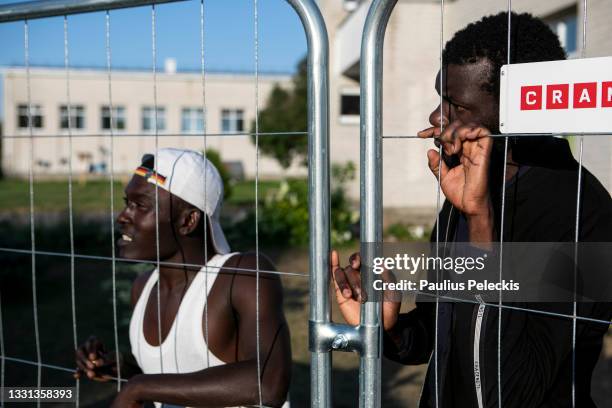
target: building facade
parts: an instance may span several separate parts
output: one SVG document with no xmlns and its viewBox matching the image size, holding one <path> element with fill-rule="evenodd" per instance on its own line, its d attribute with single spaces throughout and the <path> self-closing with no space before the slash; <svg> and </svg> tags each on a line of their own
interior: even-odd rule
<svg viewBox="0 0 612 408">
<path fill-rule="evenodd" d="M 255 177 L 255 147 L 249 134 L 255 115 L 255 84 L 253 75 L 207 73 L 205 80 L 205 108 L 201 74 L 167 72 L 157 73 L 155 84 L 156 92 L 155 98 L 152 72 L 136 72 L 116 71 L 112 73 L 111 96 L 109 100 L 109 82 L 106 70 L 69 70 L 70 110 L 67 104 L 67 78 L 65 69 L 30 68 L 30 90 L 33 140 L 34 172 L 39 177 L 65 176 L 69 169 L 69 130 L 72 135 L 72 164 L 74 174 L 106 174 L 110 171 L 111 137 L 112 133 L 114 172 L 120 175 L 130 174 L 138 163 L 143 154 L 155 152 L 155 131 L 157 127 L 158 147 L 174 147 L 203 150 L 205 128 L 207 147 L 218 151 L 223 161 L 229 164 L 232 170 L 249 178 Z M 5 175 L 23 177 L 28 175 L 30 164 L 30 130 L 28 126 L 28 113 L 27 76 L 24 68 L 8 68 L 3 71 L 4 91 L 4 118 L 2 164 Z M 259 108 L 265 107 L 267 97 L 275 84 L 286 88 L 291 86 L 291 77 L 286 75 L 259 75 Z M 305 174 L 305 170 L 296 167 L 285 171 L 274 160 L 261 156 L 259 170 L 262 177 L 280 177 L 285 174 Z"/>
</svg>

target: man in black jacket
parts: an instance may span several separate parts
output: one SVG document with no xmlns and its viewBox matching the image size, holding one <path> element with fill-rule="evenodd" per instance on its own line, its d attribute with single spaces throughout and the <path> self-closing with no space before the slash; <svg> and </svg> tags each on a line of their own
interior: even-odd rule
<svg viewBox="0 0 612 408">
<path fill-rule="evenodd" d="M 505 140 L 489 136 L 499 132 L 499 72 L 507 57 L 507 13 L 501 13 L 470 24 L 446 44 L 443 55 L 443 102 L 430 115 L 431 127 L 418 133 L 421 138 L 434 138 L 437 145 L 442 144 L 442 161 L 437 150 L 428 150 L 429 169 L 438 177 L 446 200 L 439 215 L 440 242 L 469 242 L 472 246 L 487 249 L 500 240 L 501 200 Z M 383 302 L 384 353 L 387 358 L 406 364 L 421 364 L 429 362 L 420 407 L 498 407 L 498 308 L 476 303 L 440 303 L 438 311 L 438 343 L 434 354 L 436 303 L 417 302 L 417 307 L 407 314 L 399 314 L 399 302 Z M 590 395 L 591 377 L 608 325 L 577 320 L 575 366 L 572 362 L 573 319 L 513 309 L 501 309 L 501 394 L 503 407 L 572 407 L 572 382 L 575 381 L 575 407 L 595 407 Z M 504 242 L 573 242 L 575 235 L 575 226 L 578 167 L 566 140 L 549 137 L 530 137 L 511 140 L 507 151 Z M 528 14 L 512 14 L 511 62 L 518 63 L 565 59 L 565 54 L 556 36 L 544 23 Z M 610 196 L 593 175 L 583 168 L 580 208 L 579 242 L 612 242 L 612 204 Z M 360 258 L 353 254 L 346 268 L 340 268 L 336 252 L 332 256 L 332 270 L 338 305 L 348 324 L 359 324 L 359 304 L 362 300 L 359 274 Z M 578 303 L 577 315 L 607 321 L 612 318 L 612 307 L 603 303 Z M 572 316 L 574 303 L 530 303 L 516 306 Z M 435 388 L 433 355 L 437 356 L 438 384 Z M 439 76 L 435 88 L 441 93 Z"/>
</svg>

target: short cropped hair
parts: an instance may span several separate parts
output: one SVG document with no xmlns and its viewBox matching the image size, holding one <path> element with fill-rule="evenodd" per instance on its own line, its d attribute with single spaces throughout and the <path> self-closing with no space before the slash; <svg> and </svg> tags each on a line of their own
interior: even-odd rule
<svg viewBox="0 0 612 408">
<path fill-rule="evenodd" d="M 502 12 L 495 15 L 484 17 L 480 20 L 469 25 L 455 34 L 451 40 L 446 43 L 442 56 L 445 66 L 449 64 L 463 65 L 477 62 L 484 58 L 490 61 L 492 65 L 491 75 L 484 89 L 499 98 L 499 74 L 501 66 L 507 64 L 508 32 L 508 12 Z M 510 63 L 520 63 L 559 60 L 566 59 L 566 54 L 556 34 L 541 20 L 527 13 L 518 14 L 511 12 L 511 48 Z"/>
</svg>

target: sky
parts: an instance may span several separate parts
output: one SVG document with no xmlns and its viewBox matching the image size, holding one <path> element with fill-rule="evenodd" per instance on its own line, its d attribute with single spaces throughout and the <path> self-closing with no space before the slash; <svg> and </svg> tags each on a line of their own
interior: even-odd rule
<svg viewBox="0 0 612 408">
<path fill-rule="evenodd" d="M 205 8 L 205 69 L 214 71 L 253 72 L 255 64 L 254 28 L 254 0 L 204 0 Z M 258 56 L 260 72 L 274 72 L 291 73 L 295 71 L 296 64 L 306 53 L 306 39 L 298 16 L 285 0 L 258 0 Z M 200 0 L 192 0 L 183 2 L 156 5 L 156 21 L 157 67 L 162 71 L 165 58 L 176 58 L 178 70 L 200 70 Z M 152 66 L 152 17 L 151 6 L 110 11 L 110 26 L 112 64 L 114 69 L 137 69 L 150 70 Z M 68 16 L 68 45 L 70 65 L 76 67 L 106 67 L 105 37 L 106 33 L 105 12 L 98 12 Z M 64 17 L 54 17 L 29 21 L 29 43 L 30 65 L 35 66 L 64 66 Z M 20 22 L 0 23 L 0 66 L 24 66 L 24 23 Z M 0 5 L 15 1 L 0 0 Z"/>
</svg>

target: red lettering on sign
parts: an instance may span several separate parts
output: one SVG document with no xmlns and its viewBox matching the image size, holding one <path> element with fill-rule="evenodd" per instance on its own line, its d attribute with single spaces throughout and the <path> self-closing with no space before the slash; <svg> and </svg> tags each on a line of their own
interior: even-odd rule
<svg viewBox="0 0 612 408">
<path fill-rule="evenodd" d="M 547 109 L 567 109 L 569 105 L 569 84 L 556 84 L 552 85 L 547 85 L 547 89 L 546 106 Z"/>
<path fill-rule="evenodd" d="M 597 82 L 591 82 L 589 83 L 578 83 L 574 84 L 573 107 L 576 108 L 595 108 L 597 103 Z"/>
<path fill-rule="evenodd" d="M 609 82 L 603 82 L 602 85 L 602 94 L 601 92 L 602 107 L 612 107 L 612 81 L 607 81 Z"/>
<path fill-rule="evenodd" d="M 542 86 L 521 86 L 521 110 L 540 110 L 542 107 Z"/>
</svg>

